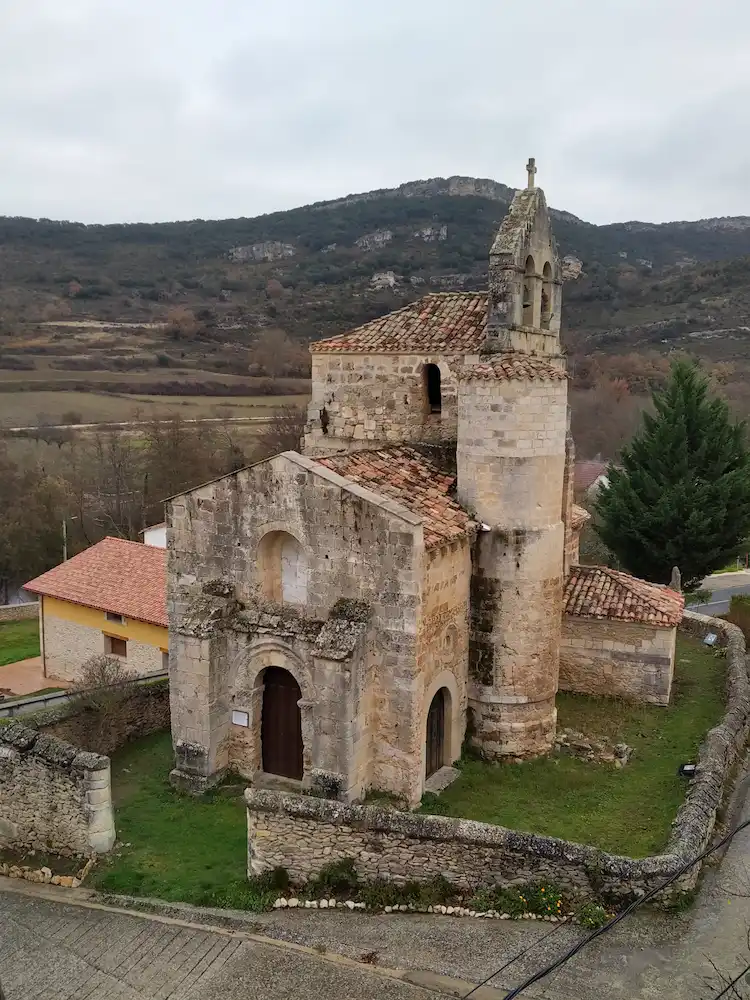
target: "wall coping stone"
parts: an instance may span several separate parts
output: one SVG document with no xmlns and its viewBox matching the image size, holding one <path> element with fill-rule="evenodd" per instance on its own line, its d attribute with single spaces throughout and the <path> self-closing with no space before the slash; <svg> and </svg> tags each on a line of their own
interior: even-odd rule
<svg viewBox="0 0 750 1000">
<path fill-rule="evenodd" d="M 36 756 L 55 766 L 65 770 L 79 769 L 92 770 L 103 770 L 110 766 L 110 759 L 101 755 L 81 750 L 57 738 L 14 721 L 9 726 L 0 728 L 0 746 L 5 745 L 13 748 L 21 753 Z"/>
</svg>

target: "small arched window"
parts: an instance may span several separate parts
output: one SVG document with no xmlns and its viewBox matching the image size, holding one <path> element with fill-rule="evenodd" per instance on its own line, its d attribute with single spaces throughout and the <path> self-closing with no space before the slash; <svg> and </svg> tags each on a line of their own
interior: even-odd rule
<svg viewBox="0 0 750 1000">
<path fill-rule="evenodd" d="M 265 535 L 261 540 L 258 552 L 258 569 L 260 580 L 260 589 L 263 597 L 276 603 L 306 604 L 308 573 L 307 556 L 305 550 L 295 537 L 285 531 L 272 531 Z"/>
<path fill-rule="evenodd" d="M 434 363 L 424 365 L 423 375 L 427 407 L 427 411 L 432 414 L 437 414 L 441 413 L 442 406 L 441 387 L 441 375 L 439 367 Z"/>
<path fill-rule="evenodd" d="M 541 329 L 549 329 L 552 315 L 552 272 L 550 263 L 546 262 L 543 269 L 543 278 L 541 298 Z"/>
</svg>

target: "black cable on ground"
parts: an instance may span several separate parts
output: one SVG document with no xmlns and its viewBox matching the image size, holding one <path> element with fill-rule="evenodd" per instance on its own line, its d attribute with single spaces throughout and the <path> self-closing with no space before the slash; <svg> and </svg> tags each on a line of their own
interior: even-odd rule
<svg viewBox="0 0 750 1000">
<path fill-rule="evenodd" d="M 728 992 L 734 988 L 741 978 L 750 972 L 750 965 L 748 965 L 737 977 L 730 982 L 717 994 L 711 1000 L 718 1000 L 727 995 Z"/>
<path fill-rule="evenodd" d="M 530 977 L 506 994 L 505 1000 L 514 1000 L 521 992 L 560 968 L 582 950 L 587 944 L 606 933 L 636 909 L 652 899 L 674 882 L 693 866 L 731 841 L 737 834 L 750 825 L 750 819 L 742 822 L 716 843 L 683 865 L 671 876 L 662 883 L 635 900 L 624 910 L 603 926 L 594 930 L 565 953 L 561 957 Z M 505 969 L 511 963 L 508 963 L 479 985 L 486 985 L 493 978 Z M 475 987 L 465 996 L 464 1000 L 479 988 Z"/>
<path fill-rule="evenodd" d="M 545 934 L 534 939 L 534 941 L 510 959 L 500 968 L 492 972 L 488 978 L 479 983 L 471 989 L 468 993 L 464 995 L 463 1000 L 467 1000 L 478 990 L 484 986 L 493 978 L 504 971 L 511 965 L 537 947 L 546 940 L 570 923 L 570 918 L 566 917 L 563 921 L 559 922 L 554 928 Z"/>
</svg>

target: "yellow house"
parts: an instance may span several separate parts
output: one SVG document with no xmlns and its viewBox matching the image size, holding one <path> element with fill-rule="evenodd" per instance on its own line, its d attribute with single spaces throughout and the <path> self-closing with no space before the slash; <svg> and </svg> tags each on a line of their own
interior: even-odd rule
<svg viewBox="0 0 750 1000">
<path fill-rule="evenodd" d="M 166 550 L 153 546 L 109 537 L 26 584 L 24 589 L 39 595 L 41 649 L 45 676 L 73 682 L 79 679 L 82 664 L 92 656 L 104 653 L 121 659 L 125 666 L 139 675 L 160 672 L 168 667 L 168 636 L 165 589 L 166 577 Z"/>
</svg>

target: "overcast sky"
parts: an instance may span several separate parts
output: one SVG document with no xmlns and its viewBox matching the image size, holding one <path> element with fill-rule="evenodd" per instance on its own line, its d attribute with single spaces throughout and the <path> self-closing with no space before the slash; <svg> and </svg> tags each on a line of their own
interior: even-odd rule
<svg viewBox="0 0 750 1000">
<path fill-rule="evenodd" d="M 593 222 L 688 219 L 750 213 L 750 17 L 744 0 L 291 0 L 0 0 L 0 213 L 102 222 L 249 216 L 420 178 L 456 174 L 489 177 L 517 187 L 525 182 L 525 159 L 534 154 L 549 202 Z"/>
</svg>

